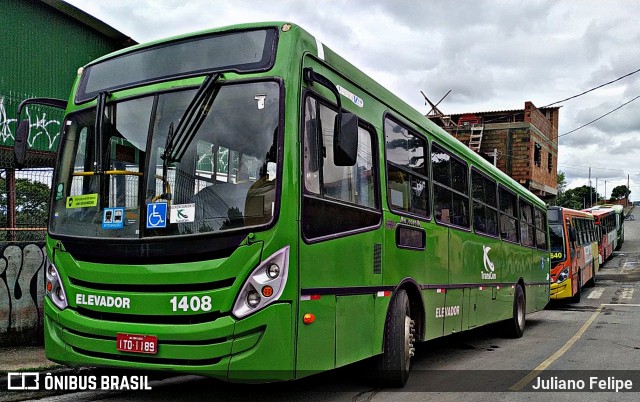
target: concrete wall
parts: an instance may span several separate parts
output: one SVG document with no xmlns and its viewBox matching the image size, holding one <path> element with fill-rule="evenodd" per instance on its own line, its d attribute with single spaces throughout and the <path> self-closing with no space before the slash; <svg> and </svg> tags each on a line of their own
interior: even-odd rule
<svg viewBox="0 0 640 402">
<path fill-rule="evenodd" d="M 45 260 L 44 242 L 37 243 L 27 242 L 1 242 L 0 247 L 0 346 L 36 344 L 42 343 L 43 335 L 44 264 Z"/>
</svg>

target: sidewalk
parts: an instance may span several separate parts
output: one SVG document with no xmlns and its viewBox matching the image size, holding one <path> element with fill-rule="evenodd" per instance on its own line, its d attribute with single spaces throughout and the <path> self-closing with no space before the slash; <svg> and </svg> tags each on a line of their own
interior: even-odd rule
<svg viewBox="0 0 640 402">
<path fill-rule="evenodd" d="M 43 346 L 18 346 L 16 347 L 0 347 L 0 373 L 16 371 L 43 371 L 58 367 L 59 365 L 46 359 Z"/>
</svg>

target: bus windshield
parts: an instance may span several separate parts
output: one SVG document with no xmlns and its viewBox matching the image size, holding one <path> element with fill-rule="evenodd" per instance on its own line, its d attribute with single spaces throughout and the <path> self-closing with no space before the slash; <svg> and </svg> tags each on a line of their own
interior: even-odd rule
<svg viewBox="0 0 640 402">
<path fill-rule="evenodd" d="M 562 224 L 550 224 L 549 227 L 551 251 L 551 262 L 554 263 L 560 262 L 566 260 L 565 251 L 564 230 Z"/>
<path fill-rule="evenodd" d="M 164 93 L 106 104 L 103 128 L 96 133 L 96 108 L 73 113 L 67 117 L 55 181 L 56 191 L 50 226 L 51 234 L 88 237 L 133 238 L 175 235 L 187 235 L 227 231 L 258 225 L 269 224 L 275 215 L 278 159 L 277 150 L 278 124 L 280 113 L 280 85 L 274 81 L 220 85 L 212 104 L 200 111 L 202 122 L 190 132 L 174 140 L 181 150 L 166 158 L 167 137 L 179 123 L 197 91 L 193 89 Z"/>
</svg>

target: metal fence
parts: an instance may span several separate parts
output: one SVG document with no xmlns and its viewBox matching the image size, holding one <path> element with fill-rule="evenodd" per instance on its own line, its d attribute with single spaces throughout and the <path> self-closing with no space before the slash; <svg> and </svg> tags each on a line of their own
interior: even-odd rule
<svg viewBox="0 0 640 402">
<path fill-rule="evenodd" d="M 50 195 L 52 184 L 53 168 L 40 168 L 17 170 L 6 168 L 0 170 L 0 241 L 44 241 L 49 211 Z M 12 202 L 11 198 L 13 191 L 15 195 Z"/>
</svg>

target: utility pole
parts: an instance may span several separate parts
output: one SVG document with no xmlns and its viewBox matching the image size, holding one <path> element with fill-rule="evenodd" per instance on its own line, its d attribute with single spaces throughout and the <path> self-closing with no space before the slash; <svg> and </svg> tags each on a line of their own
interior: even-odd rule
<svg viewBox="0 0 640 402">
<path fill-rule="evenodd" d="M 593 187 L 591 187 L 591 166 L 589 166 L 589 206 L 592 207 L 593 205 Z M 606 184 L 606 181 L 605 182 Z"/>
<path fill-rule="evenodd" d="M 598 193 L 598 179 L 596 176 L 596 184 L 595 188 L 596 200 L 596 204 L 599 204 Z"/>
<path fill-rule="evenodd" d="M 487 155 L 494 157 L 493 158 L 493 165 L 496 166 L 497 166 L 497 159 L 498 153 L 497 148 L 494 148 L 493 152 Z"/>
</svg>

